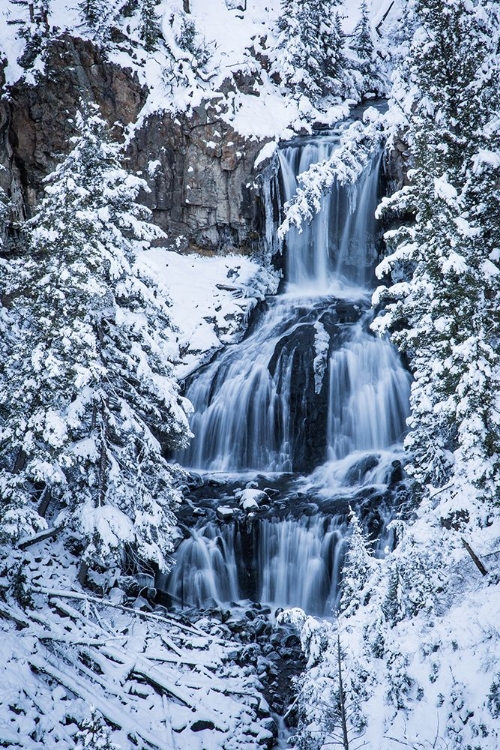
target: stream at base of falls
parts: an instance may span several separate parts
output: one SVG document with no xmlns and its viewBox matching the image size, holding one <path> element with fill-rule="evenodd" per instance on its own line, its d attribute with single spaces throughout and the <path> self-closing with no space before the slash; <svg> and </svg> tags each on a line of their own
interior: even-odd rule
<svg viewBox="0 0 500 750">
<path fill-rule="evenodd" d="M 375 336 L 369 328 L 374 316 L 370 303 L 378 254 L 375 208 L 380 198 L 381 151 L 375 154 L 358 182 L 348 187 L 335 183 L 315 218 L 300 231 L 292 230 L 286 238 L 285 277 L 282 293 L 269 298 L 259 307 L 244 340 L 221 351 L 212 362 L 193 374 L 186 386 L 186 395 L 194 405 L 191 427 L 195 436 L 189 448 L 174 457 L 191 474 L 179 520 L 185 537 L 177 548 L 172 573 L 156 582 L 170 604 L 184 609 L 223 608 L 247 601 L 276 607 L 300 607 L 312 615 L 331 616 L 339 601 L 342 566 L 349 534 L 348 513 L 354 508 L 377 557 L 393 544 L 388 526 L 395 508 L 405 501 L 403 440 L 409 408 L 410 377 L 389 340 Z M 295 194 L 298 176 L 313 164 L 329 157 L 338 144 L 338 133 L 332 132 L 288 143 L 279 151 L 281 194 L 284 203 Z"/>
</svg>

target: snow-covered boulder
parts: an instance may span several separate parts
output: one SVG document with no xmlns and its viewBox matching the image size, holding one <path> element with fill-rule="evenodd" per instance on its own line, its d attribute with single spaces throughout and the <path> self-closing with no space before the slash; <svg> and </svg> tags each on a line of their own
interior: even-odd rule
<svg viewBox="0 0 500 750">
<path fill-rule="evenodd" d="M 264 491 L 248 487 L 243 490 L 237 491 L 236 495 L 242 508 L 246 512 L 254 511 L 259 509 L 260 504 L 268 500 L 268 496 Z"/>
<path fill-rule="evenodd" d="M 217 516 L 222 520 L 230 520 L 233 516 L 234 512 L 234 508 L 227 506 L 222 506 L 222 505 L 217 507 Z"/>
</svg>

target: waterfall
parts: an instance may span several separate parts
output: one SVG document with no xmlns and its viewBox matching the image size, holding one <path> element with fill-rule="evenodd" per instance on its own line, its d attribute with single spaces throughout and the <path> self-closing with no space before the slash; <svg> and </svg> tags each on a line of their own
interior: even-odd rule
<svg viewBox="0 0 500 750">
<path fill-rule="evenodd" d="M 191 379 L 186 394 L 194 406 L 191 428 L 195 436 L 189 448 L 177 455 L 179 462 L 192 470 L 233 474 L 245 472 L 300 473 L 303 488 L 325 498 L 356 498 L 363 487 L 387 487 L 400 452 L 408 413 L 410 378 L 390 342 L 369 332 L 373 314 L 369 303 L 376 259 L 376 225 L 374 216 L 379 197 L 380 153 L 376 153 L 358 182 L 348 187 L 335 182 L 330 193 L 323 198 L 321 210 L 300 234 L 295 228 L 286 237 L 285 292 L 267 299 L 250 331 L 240 343 L 228 347 Z M 298 606 L 321 615 L 338 601 L 339 574 L 345 547 L 345 516 L 318 515 L 311 517 L 254 520 L 251 544 L 241 525 L 212 522 L 202 524 L 179 547 L 176 566 L 166 587 L 178 602 L 200 605 L 208 601 L 227 602 L 247 596 L 279 606 Z M 283 199 L 288 201 L 296 191 L 299 175 L 313 164 L 328 157 L 337 146 L 339 136 L 335 132 L 288 143 L 279 153 Z"/>
<path fill-rule="evenodd" d="M 309 224 L 302 225 L 301 231 L 292 227 L 287 236 L 286 276 L 288 283 L 305 292 L 316 295 L 328 293 L 333 289 L 344 286 L 367 287 L 374 281 L 374 267 L 377 256 L 375 245 L 375 211 L 378 201 L 378 188 L 382 151 L 376 153 L 356 184 L 345 186 L 335 181 L 329 193 L 322 198 L 320 210 Z M 329 157 L 338 144 L 337 138 L 323 137 L 312 140 L 301 147 L 291 144 L 280 151 L 280 161 L 284 198 L 287 202 L 294 196 L 298 185 L 298 176 L 312 165 Z"/>
<path fill-rule="evenodd" d="M 205 607 L 214 602 L 228 604 L 248 597 L 255 601 L 270 602 L 280 607 L 299 606 L 309 612 L 322 615 L 338 603 L 339 592 L 338 587 L 339 573 L 345 551 L 345 519 L 324 517 L 319 515 L 294 519 L 266 519 L 253 526 L 246 544 L 247 553 L 244 566 L 237 565 L 242 556 L 242 529 L 211 522 L 192 534 L 181 546 L 174 571 L 170 579 L 168 590 L 176 602 Z M 299 557 L 297 550 L 303 551 Z"/>
<path fill-rule="evenodd" d="M 402 440 L 408 409 L 409 373 L 403 369 L 396 352 L 388 341 L 375 338 L 367 333 L 365 324 L 373 318 L 370 313 L 354 326 L 348 341 L 332 353 L 329 364 L 329 391 L 327 433 L 328 457 L 332 460 L 341 459 L 355 452 L 386 448 Z"/>
</svg>

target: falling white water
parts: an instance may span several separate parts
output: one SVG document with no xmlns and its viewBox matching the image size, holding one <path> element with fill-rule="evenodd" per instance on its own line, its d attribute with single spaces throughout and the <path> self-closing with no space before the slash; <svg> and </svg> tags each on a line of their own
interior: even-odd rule
<svg viewBox="0 0 500 750">
<path fill-rule="evenodd" d="M 373 158 L 355 185 L 342 187 L 336 180 L 329 193 L 322 198 L 320 210 L 310 223 L 304 223 L 300 231 L 293 227 L 287 235 L 286 277 L 289 284 L 299 288 L 302 293 L 325 294 L 341 286 L 368 287 L 373 280 L 375 263 L 377 256 L 375 245 L 375 211 L 378 201 L 378 186 L 382 151 L 373 156 Z M 337 139 L 329 137 L 317 137 L 300 148 L 295 145 L 291 145 L 281 150 L 279 155 L 284 196 L 286 202 L 295 195 L 299 183 L 298 176 L 312 165 L 329 157 L 337 146 Z"/>
<path fill-rule="evenodd" d="M 366 327 L 371 315 L 354 325 L 349 340 L 331 354 L 329 366 L 329 389 L 327 433 L 328 459 L 338 460 L 356 452 L 385 449 L 402 440 L 408 409 L 410 374 L 403 368 L 394 348 L 387 340 L 376 338 L 367 332 Z"/>
<path fill-rule="evenodd" d="M 242 560 L 241 531 L 231 525 L 207 524 L 199 531 L 195 531 L 180 547 L 175 567 L 168 584 L 168 591 L 175 602 L 182 605 L 207 606 L 215 602 L 228 604 L 248 597 L 282 607 L 298 606 L 311 613 L 324 614 L 338 603 L 339 589 L 338 585 L 340 569 L 345 552 L 345 521 L 338 518 L 327 518 L 319 515 L 297 519 L 264 519 L 254 530 L 253 538 L 247 541 L 247 559 Z M 248 581 L 248 570 L 252 570 L 252 580 Z"/>
<path fill-rule="evenodd" d="M 229 602 L 241 598 L 236 561 L 236 550 L 234 529 L 227 524 L 220 528 L 215 524 L 208 524 L 201 530 L 192 530 L 189 538 L 181 544 L 176 559 L 176 564 L 166 584 L 163 580 L 159 588 L 165 588 L 173 598 L 174 602 L 181 605 L 202 606 L 210 601 Z"/>
<path fill-rule="evenodd" d="M 321 212 L 300 233 L 294 229 L 286 237 L 286 293 L 268 300 L 255 325 L 243 341 L 226 349 L 188 384 L 187 395 L 195 407 L 191 425 L 195 437 L 190 447 L 176 457 L 185 467 L 212 472 L 303 472 L 302 485 L 328 498 L 354 496 L 363 487 L 389 484 L 394 460 L 399 458 L 408 410 L 410 378 L 389 341 L 371 335 L 369 298 L 376 258 L 375 223 L 381 153 L 376 155 L 357 183 L 347 188 L 335 183 L 330 194 L 323 199 Z M 338 601 L 339 573 L 344 553 L 345 520 L 319 514 L 308 518 L 266 519 L 253 523 L 254 539 L 242 548 L 242 529 L 235 524 L 208 523 L 180 545 L 167 589 L 178 603 L 200 606 L 210 601 L 224 602 L 249 597 L 278 606 L 296 606 L 321 615 Z M 337 144 L 336 135 L 325 135 L 288 145 L 280 151 L 281 179 L 285 201 L 296 191 L 298 175 L 312 164 L 328 157 Z"/>
<path fill-rule="evenodd" d="M 292 447 L 294 440 L 291 419 L 291 400 L 294 372 L 299 357 L 300 338 L 294 339 L 295 335 L 311 330 L 311 343 L 313 327 L 319 311 L 313 300 L 290 300 L 287 296 L 270 300 L 269 309 L 252 334 L 239 344 L 228 348 L 216 361 L 197 375 L 186 394 L 195 407 L 191 427 L 196 437 L 189 448 L 178 459 L 189 467 L 213 471 L 263 470 L 280 472 L 293 470 Z M 314 373 L 305 371 L 305 377 L 314 378 Z M 313 357 L 309 351 L 308 358 L 311 369 Z"/>
</svg>

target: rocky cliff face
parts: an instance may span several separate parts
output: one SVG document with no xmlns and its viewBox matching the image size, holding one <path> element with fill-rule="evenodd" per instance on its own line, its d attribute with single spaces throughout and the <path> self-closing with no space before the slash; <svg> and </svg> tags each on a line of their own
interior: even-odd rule
<svg viewBox="0 0 500 750">
<path fill-rule="evenodd" d="M 195 250 L 199 252 L 254 251 L 260 249 L 264 214 L 253 163 L 264 142 L 245 139 L 221 120 L 213 104 L 198 107 L 191 115 L 153 114 L 135 132 L 126 151 L 127 167 L 133 172 L 140 172 L 149 184 L 151 192 L 140 197 L 152 209 L 155 222 L 167 232 L 169 244 L 180 250 Z M 82 101 L 95 101 L 112 129 L 113 138 L 122 138 L 123 127 L 136 122 L 148 94 L 133 73 L 107 61 L 104 54 L 90 42 L 65 34 L 51 43 L 47 55 L 45 72 L 34 86 L 22 81 L 4 91 L 0 106 L 0 183 L 14 202 L 14 219 L 28 218 L 43 193 L 43 179 L 69 150 L 71 137 L 75 132 L 74 116 Z"/>
<path fill-rule="evenodd" d="M 170 241 L 180 250 L 191 249 L 201 252 L 252 251 L 258 250 L 263 230 L 263 210 L 253 164 L 264 142 L 245 139 L 220 119 L 212 105 L 196 108 L 191 117 L 163 115 L 153 115 L 135 136 L 128 150 L 131 168 L 141 171 L 152 191 L 142 198 L 153 212 L 155 222 L 165 230 Z"/>
</svg>

